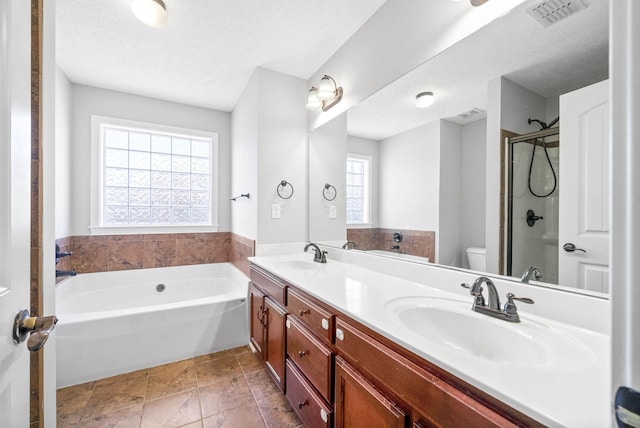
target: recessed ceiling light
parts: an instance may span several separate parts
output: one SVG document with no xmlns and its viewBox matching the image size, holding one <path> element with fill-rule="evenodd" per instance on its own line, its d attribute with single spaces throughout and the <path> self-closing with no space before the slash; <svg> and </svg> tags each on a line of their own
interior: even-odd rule
<svg viewBox="0 0 640 428">
<path fill-rule="evenodd" d="M 162 0 L 133 0 L 131 3 L 131 9 L 136 18 L 148 26 L 155 28 L 160 28 L 166 25 L 168 15 L 167 14 L 166 6 Z"/>
<path fill-rule="evenodd" d="M 418 94 L 417 93 L 415 100 L 415 106 L 419 108 L 425 108 L 430 106 L 434 103 L 435 99 L 433 92 L 422 92 Z"/>
</svg>

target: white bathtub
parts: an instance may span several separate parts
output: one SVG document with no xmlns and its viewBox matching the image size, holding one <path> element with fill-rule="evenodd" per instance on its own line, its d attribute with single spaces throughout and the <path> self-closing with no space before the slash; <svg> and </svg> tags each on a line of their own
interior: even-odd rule
<svg viewBox="0 0 640 428">
<path fill-rule="evenodd" d="M 212 264 L 83 274 L 67 279 L 56 286 L 56 310 L 59 321 L 55 330 L 57 341 L 57 387 L 68 386 L 247 344 L 249 339 L 247 299 L 248 293 L 248 278 L 230 263 Z M 158 284 L 164 284 L 164 292 L 156 291 Z"/>
</svg>

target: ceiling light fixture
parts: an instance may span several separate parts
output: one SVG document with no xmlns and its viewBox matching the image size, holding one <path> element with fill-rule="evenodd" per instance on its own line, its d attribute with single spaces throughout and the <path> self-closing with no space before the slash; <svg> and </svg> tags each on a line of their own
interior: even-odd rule
<svg viewBox="0 0 640 428">
<path fill-rule="evenodd" d="M 319 87 L 311 87 L 308 94 L 308 98 L 306 108 L 310 110 L 316 110 L 320 109 L 325 112 L 337 104 L 342 99 L 343 93 L 343 88 L 338 86 L 334 79 L 328 75 L 324 75 L 321 80 Z"/>
<path fill-rule="evenodd" d="M 434 103 L 435 99 L 433 92 L 422 92 L 418 94 L 417 94 L 415 98 L 415 106 L 419 108 L 425 108 L 430 106 Z"/>
<path fill-rule="evenodd" d="M 155 28 L 160 28 L 166 25 L 168 16 L 165 4 L 162 0 L 132 0 L 131 5 L 132 11 L 136 18 L 148 26 Z"/>
<path fill-rule="evenodd" d="M 489 0 L 470 0 L 471 5 L 475 7 L 480 6 L 487 2 Z"/>
</svg>

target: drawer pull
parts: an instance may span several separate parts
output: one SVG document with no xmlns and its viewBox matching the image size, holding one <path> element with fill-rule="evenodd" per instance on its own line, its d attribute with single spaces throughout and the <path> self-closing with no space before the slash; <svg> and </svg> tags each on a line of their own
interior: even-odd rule
<svg viewBox="0 0 640 428">
<path fill-rule="evenodd" d="M 324 409 L 320 409 L 320 416 L 323 421 L 323 422 L 327 423 L 328 421 L 328 416 L 327 412 Z"/>
<path fill-rule="evenodd" d="M 298 403 L 298 408 L 301 409 L 306 405 L 308 405 L 308 401 L 306 399 L 305 401 L 299 402 Z"/>
<path fill-rule="evenodd" d="M 300 309 L 302 310 L 299 310 L 299 314 L 301 317 L 305 315 L 306 314 L 310 314 L 310 310 L 308 309 L 304 310 Z"/>
<path fill-rule="evenodd" d="M 321 321 L 321 325 L 324 330 L 328 330 L 329 328 L 329 321 L 326 319 L 324 317 Z"/>
<path fill-rule="evenodd" d="M 298 351 L 298 356 L 301 358 L 306 355 L 308 354 L 304 351 Z"/>
<path fill-rule="evenodd" d="M 341 329 L 337 328 L 336 329 L 336 338 L 342 341 L 344 341 L 344 333 Z"/>
</svg>

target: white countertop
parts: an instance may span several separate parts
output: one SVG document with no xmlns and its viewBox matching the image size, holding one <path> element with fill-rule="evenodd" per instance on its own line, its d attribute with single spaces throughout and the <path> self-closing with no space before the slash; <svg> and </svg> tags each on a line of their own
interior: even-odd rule
<svg viewBox="0 0 640 428">
<path fill-rule="evenodd" d="M 528 313 L 525 304 L 518 305 L 522 323 L 510 323 L 471 311 L 472 298 L 466 290 L 459 291 L 459 283 L 468 281 L 468 275 L 459 273 L 454 284 L 432 284 L 427 276 L 430 268 L 425 268 L 426 278 L 418 282 L 400 278 L 402 270 L 416 268 L 397 260 L 398 275 L 385 274 L 353 264 L 330 260 L 326 264 L 310 263 L 313 255 L 300 252 L 299 254 L 252 257 L 250 261 L 267 270 L 409 350 L 545 425 L 582 428 L 610 426 L 610 342 L 609 335 Z M 426 339 L 401 322 L 392 313 L 395 305 L 407 298 L 435 298 L 458 307 L 463 303 L 468 305 L 469 311 L 463 315 L 472 322 L 475 316 L 480 318 L 478 323 L 495 322 L 500 329 L 511 329 L 522 337 L 538 328 L 550 333 L 561 347 L 568 343 L 568 351 L 551 358 L 543 364 L 523 362 L 500 362 L 470 354 L 447 344 Z M 544 300 L 538 304 L 550 304 Z"/>
</svg>

